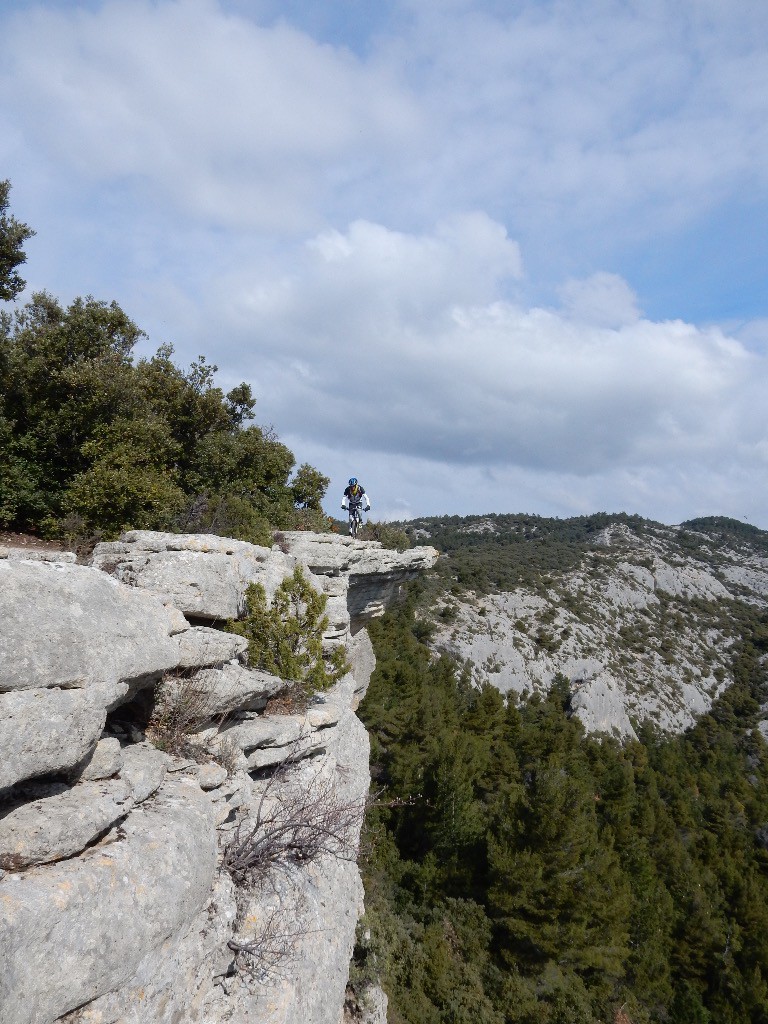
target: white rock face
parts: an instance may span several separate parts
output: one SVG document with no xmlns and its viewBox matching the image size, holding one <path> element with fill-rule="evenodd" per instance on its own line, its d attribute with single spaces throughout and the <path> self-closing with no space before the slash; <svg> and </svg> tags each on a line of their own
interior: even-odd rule
<svg viewBox="0 0 768 1024">
<path fill-rule="evenodd" d="M 82 851 L 100 835 L 128 814 L 134 803 L 130 784 L 119 779 L 104 781 L 84 782 L 72 788 L 51 787 L 52 791 L 36 800 L 22 804 L 0 819 L 0 865 L 11 865 L 17 869 L 66 858 Z"/>
<path fill-rule="evenodd" d="M 111 573 L 120 581 L 161 596 L 190 617 L 222 622 L 236 618 L 243 613 L 247 587 L 254 582 L 261 582 L 270 596 L 286 573 L 294 568 L 295 560 L 286 557 L 279 549 L 273 550 L 244 542 L 200 534 L 177 535 L 147 531 L 129 531 L 117 542 L 96 545 L 93 555 L 93 565 Z"/>
<path fill-rule="evenodd" d="M 206 696 L 206 703 L 210 712 L 210 717 L 224 717 L 235 711 L 249 711 L 262 709 L 270 696 L 277 694 L 285 687 L 284 681 L 264 671 L 250 669 L 239 664 L 228 664 L 219 669 L 203 669 L 192 677 L 195 689 Z"/>
<path fill-rule="evenodd" d="M 208 898 L 215 877 L 216 853 L 208 800 L 196 786 L 182 780 L 169 782 L 155 804 L 137 809 L 122 826 L 122 834 L 80 857 L 18 874 L 7 874 L 0 882 L 0 1004 L 7 1024 L 49 1024 L 69 1011 L 120 986 L 130 978 L 145 956 L 198 913 Z"/>
<path fill-rule="evenodd" d="M 0 694 L 0 791 L 23 780 L 51 773 L 63 772 L 73 768 L 87 756 L 101 735 L 106 717 L 106 709 L 117 696 L 117 689 L 98 686 L 87 689 L 67 690 L 52 688 L 28 689 Z"/>
<path fill-rule="evenodd" d="M 76 768 L 73 774 L 74 781 L 92 781 L 107 778 L 118 773 L 123 765 L 123 759 L 120 741 L 114 737 L 106 737 L 98 742 L 96 746 L 83 763 Z"/>
<path fill-rule="evenodd" d="M 368 620 L 381 615 L 389 604 L 396 600 L 403 583 L 433 566 L 439 553 L 432 547 L 417 547 L 400 553 L 382 547 L 379 542 L 366 542 L 335 534 L 321 535 L 304 532 L 285 532 L 280 535 L 280 548 L 308 567 L 317 575 L 331 577 L 342 575 L 348 577 L 347 606 L 353 634 Z"/>
<path fill-rule="evenodd" d="M 296 542 L 313 560 L 304 563 L 285 538 L 271 550 L 216 537 L 131 533 L 115 545 L 100 545 L 91 568 L 56 560 L 0 557 L 0 1022 L 6 1024 L 144 1024 L 338 1024 L 363 893 L 355 860 L 324 855 L 306 867 L 294 867 L 249 893 L 243 915 L 237 916 L 234 884 L 221 867 L 222 852 L 241 822 L 254 815 L 267 782 L 260 773 L 299 753 L 305 757 L 293 767 L 290 784 L 311 788 L 321 778 L 340 799 L 361 810 L 369 782 L 367 734 L 354 714 L 374 667 L 373 651 L 361 618 L 395 594 L 401 582 L 434 560 L 435 552 L 399 555 L 371 545 L 300 534 Z M 329 596 L 326 650 L 345 644 L 353 671 L 304 710 L 291 715 L 265 715 L 268 699 L 285 689 L 285 681 L 245 666 L 245 640 L 187 620 L 227 618 L 242 611 L 245 591 L 252 580 L 262 582 L 270 600 L 281 580 L 301 563 L 314 587 Z M 170 671 L 165 687 L 194 687 L 204 716 L 189 735 L 196 757 L 175 757 L 144 740 L 146 720 L 131 719 L 149 705 L 145 690 Z M 238 975 L 228 942 L 275 909 L 296 936 L 280 978 Z M 353 596 L 350 580 L 364 581 L 365 601 Z M 331 567 L 314 556 L 334 551 Z"/>
<path fill-rule="evenodd" d="M 571 706 L 589 731 L 624 737 L 635 737 L 635 724 L 648 720 L 663 730 L 676 731 L 689 727 L 730 683 L 732 635 L 728 632 L 728 616 L 719 614 L 722 603 L 737 597 L 765 605 L 768 594 L 768 560 L 751 557 L 746 568 L 738 554 L 721 551 L 719 572 L 692 558 L 683 559 L 674 544 L 674 530 L 666 529 L 637 537 L 624 524 L 615 524 L 598 537 L 602 549 L 588 555 L 579 569 L 550 574 L 548 585 L 537 592 L 518 590 L 455 602 L 455 619 L 439 627 L 434 644 L 474 663 L 476 681 L 487 680 L 504 692 L 530 693 L 547 691 L 558 672 L 571 683 Z"/>
<path fill-rule="evenodd" d="M 0 692 L 44 687 L 74 689 L 156 676 L 178 664 L 178 646 L 171 638 L 171 618 L 161 602 L 151 595 L 117 585 L 115 580 L 89 567 L 45 562 L 0 560 Z"/>
<path fill-rule="evenodd" d="M 178 635 L 179 652 L 178 667 L 184 669 L 222 665 L 239 657 L 247 651 L 248 641 L 243 637 L 207 627 L 192 627 Z"/>
</svg>

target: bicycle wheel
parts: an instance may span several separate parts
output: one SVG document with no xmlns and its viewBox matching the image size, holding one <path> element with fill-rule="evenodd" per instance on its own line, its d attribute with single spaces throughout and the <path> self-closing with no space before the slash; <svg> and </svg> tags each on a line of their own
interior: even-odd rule
<svg viewBox="0 0 768 1024">
<path fill-rule="evenodd" d="M 356 512 L 351 512 L 349 519 L 349 530 L 350 536 L 354 539 L 356 539 L 359 521 L 358 516 Z"/>
</svg>

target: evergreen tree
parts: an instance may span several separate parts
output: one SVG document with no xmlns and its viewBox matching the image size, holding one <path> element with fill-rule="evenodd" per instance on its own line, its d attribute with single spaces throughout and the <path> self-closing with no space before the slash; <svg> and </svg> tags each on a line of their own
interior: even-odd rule
<svg viewBox="0 0 768 1024">
<path fill-rule="evenodd" d="M 20 276 L 16 268 L 26 261 L 26 255 L 23 251 L 23 244 L 36 233 L 27 225 L 19 221 L 9 213 L 9 196 L 11 185 L 7 179 L 0 182 L 0 300 L 6 301 L 13 300 L 24 288 L 26 283 Z"/>
</svg>

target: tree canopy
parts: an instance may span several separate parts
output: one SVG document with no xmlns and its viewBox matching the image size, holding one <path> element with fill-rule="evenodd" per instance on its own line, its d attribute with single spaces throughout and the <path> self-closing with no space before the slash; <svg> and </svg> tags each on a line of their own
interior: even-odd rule
<svg viewBox="0 0 768 1024">
<path fill-rule="evenodd" d="M 23 250 L 23 244 L 36 233 L 27 225 L 19 221 L 9 213 L 9 197 L 11 182 L 3 179 L 0 183 L 0 300 L 7 301 L 15 299 L 27 284 L 15 269 L 26 261 L 26 255 Z"/>
<path fill-rule="evenodd" d="M 67 307 L 42 290 L 21 307 L 0 313 L 0 526 L 80 539 L 89 536 L 113 537 L 128 528 L 215 532 L 270 544 L 272 529 L 304 526 L 322 530 L 328 526 L 320 503 L 330 480 L 306 463 L 292 476 L 295 458 L 272 431 L 253 424 L 255 401 L 247 382 L 225 393 L 215 383 L 217 368 L 201 356 L 186 370 L 175 363 L 171 345 L 160 346 L 153 356 L 136 358 L 133 349 L 147 336 L 117 303 L 78 297 Z M 8 213 L 9 182 L 0 182 L 0 298 L 13 300 L 25 285 L 15 270 L 25 258 L 21 245 L 33 232 Z"/>
<path fill-rule="evenodd" d="M 373 782 L 379 796 L 369 815 L 370 848 L 364 865 L 367 915 L 352 982 L 382 972 L 393 1024 L 547 1024 L 625 1022 L 636 1024 L 755 1024 L 768 1021 L 768 749 L 755 723 L 766 697 L 766 615 L 745 608 L 743 640 L 735 647 L 734 684 L 692 730 L 680 736 L 661 737 L 646 729 L 639 743 L 592 739 L 568 712 L 567 685 L 560 679 L 546 696 L 521 700 L 469 684 L 465 669 L 445 656 L 438 658 L 419 640 L 425 629 L 415 599 L 370 626 L 378 664 L 360 712 L 371 733 Z"/>
</svg>

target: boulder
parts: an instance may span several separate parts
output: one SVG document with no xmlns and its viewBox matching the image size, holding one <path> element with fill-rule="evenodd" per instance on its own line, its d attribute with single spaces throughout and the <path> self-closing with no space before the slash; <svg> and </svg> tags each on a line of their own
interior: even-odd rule
<svg viewBox="0 0 768 1024">
<path fill-rule="evenodd" d="M 173 934 L 187 927 L 208 901 L 216 871 L 216 854 L 211 803 L 195 783 L 181 779 L 167 780 L 157 800 L 130 813 L 117 835 L 71 860 L 4 876 L 0 881 L 0 1002 L 4 1020 L 12 1024 L 51 1024 L 65 1014 L 128 983 L 142 963 Z"/>
<path fill-rule="evenodd" d="M 99 741 L 94 749 L 75 770 L 72 774 L 74 779 L 81 781 L 92 781 L 107 778 L 119 772 L 123 762 L 120 741 L 114 737 L 105 737 Z"/>
<path fill-rule="evenodd" d="M 179 653 L 179 668 L 186 669 L 220 666 L 244 654 L 248 648 L 248 641 L 244 637 L 208 627 L 192 627 L 178 635 Z"/>
<path fill-rule="evenodd" d="M 245 597 L 248 586 L 257 580 L 271 594 L 296 561 L 278 549 L 274 550 L 240 541 L 203 534 L 171 534 L 148 531 L 128 531 L 120 541 L 96 545 L 91 563 L 136 588 L 150 591 L 170 602 L 188 616 L 211 621 L 224 621 L 239 617 L 245 611 Z"/>
<path fill-rule="evenodd" d="M 171 618 L 161 602 L 150 595 L 120 585 L 106 575 L 86 566 L 44 562 L 0 560 L 0 692 L 48 687 L 83 688 L 94 684 L 141 680 L 157 676 L 178 663 L 178 644 L 171 639 Z"/>
<path fill-rule="evenodd" d="M 190 684 L 199 692 L 206 695 L 205 705 L 209 710 L 211 718 L 224 716 L 236 710 L 259 710 L 264 707 L 268 699 L 286 688 L 286 683 L 278 677 L 260 670 L 252 670 L 238 664 L 228 664 L 219 669 L 204 669 L 191 677 Z"/>
<path fill-rule="evenodd" d="M 124 780 L 114 780 L 84 782 L 70 788 L 59 785 L 44 787 L 38 798 L 16 807 L 0 819 L 0 866 L 17 869 L 70 857 L 82 851 L 116 822 L 127 815 L 133 804 L 130 787 Z"/>
<path fill-rule="evenodd" d="M 123 764 L 119 775 L 130 787 L 132 798 L 136 804 L 141 803 L 158 790 L 165 778 L 172 757 L 148 743 L 140 743 L 124 747 L 122 753 Z"/>
<path fill-rule="evenodd" d="M 208 762 L 195 765 L 194 768 L 187 769 L 187 774 L 194 778 L 203 791 L 208 791 L 215 790 L 225 782 L 228 776 L 227 770 L 223 766 L 216 763 Z"/>
<path fill-rule="evenodd" d="M 0 693 L 0 790 L 21 781 L 50 773 L 67 772 L 84 760 L 96 744 L 103 730 L 107 707 L 116 695 L 115 689 L 92 687 L 86 690 L 32 689 Z"/>
</svg>

